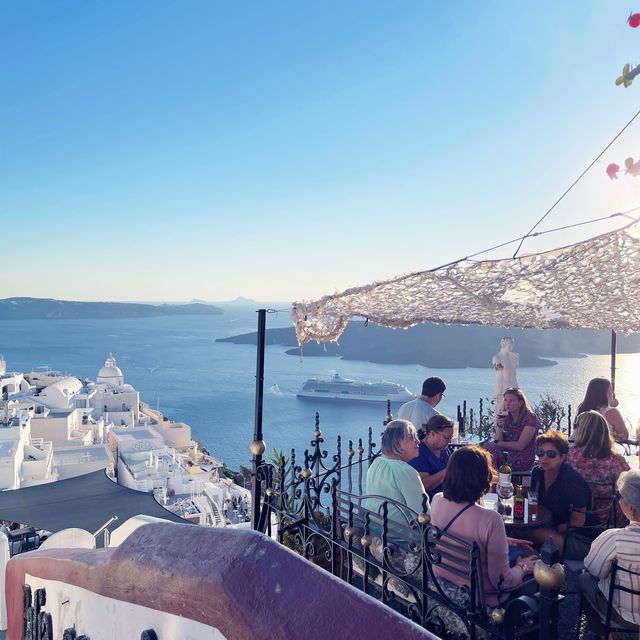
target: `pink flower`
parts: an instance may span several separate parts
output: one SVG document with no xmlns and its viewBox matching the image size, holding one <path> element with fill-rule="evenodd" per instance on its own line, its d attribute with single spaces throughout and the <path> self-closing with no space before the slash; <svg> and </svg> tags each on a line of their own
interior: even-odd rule
<svg viewBox="0 0 640 640">
<path fill-rule="evenodd" d="M 612 163 L 607 166 L 606 171 L 606 172 L 608 176 L 611 180 L 616 179 L 618 178 L 617 174 L 620 170 L 620 166 L 614 163 Z"/>
</svg>

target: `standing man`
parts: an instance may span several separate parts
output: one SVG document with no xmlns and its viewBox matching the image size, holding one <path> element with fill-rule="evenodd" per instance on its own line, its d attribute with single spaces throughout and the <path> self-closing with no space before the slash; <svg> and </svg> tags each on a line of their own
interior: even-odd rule
<svg viewBox="0 0 640 640">
<path fill-rule="evenodd" d="M 435 408 L 443 398 L 446 386 L 443 380 L 438 377 L 431 377 L 424 380 L 422 388 L 422 394 L 417 398 L 402 405 L 398 412 L 398 419 L 408 420 L 413 424 L 416 430 L 420 430 L 429 420 L 433 416 L 441 415 Z"/>
</svg>

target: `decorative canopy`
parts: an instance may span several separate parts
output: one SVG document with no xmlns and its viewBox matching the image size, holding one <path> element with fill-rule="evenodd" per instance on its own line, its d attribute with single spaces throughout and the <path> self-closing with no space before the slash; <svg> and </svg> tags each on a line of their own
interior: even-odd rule
<svg viewBox="0 0 640 640">
<path fill-rule="evenodd" d="M 354 315 L 387 327 L 407 328 L 426 321 L 447 324 L 474 324 L 528 328 L 608 329 L 627 333 L 640 331 L 640 240 L 629 234 L 629 226 L 576 244 L 543 253 L 510 259 L 479 261 L 464 260 L 429 271 L 423 271 L 352 289 L 314 301 L 294 303 L 292 315 L 300 345 L 313 341 L 337 341 Z"/>
</svg>

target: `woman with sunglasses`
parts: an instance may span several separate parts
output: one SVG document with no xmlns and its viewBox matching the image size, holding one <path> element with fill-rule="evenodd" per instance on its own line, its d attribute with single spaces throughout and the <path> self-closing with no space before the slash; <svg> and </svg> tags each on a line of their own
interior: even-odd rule
<svg viewBox="0 0 640 640">
<path fill-rule="evenodd" d="M 418 456 L 410 461 L 411 465 L 419 474 L 425 489 L 431 500 L 434 495 L 442 490 L 442 483 L 447 471 L 447 463 L 452 452 L 450 446 L 453 436 L 453 423 L 447 416 L 437 415 L 430 418 L 420 431 L 421 439 Z"/>
<path fill-rule="evenodd" d="M 621 414 L 615 407 L 617 403 L 611 383 L 607 378 L 594 378 L 589 382 L 585 396 L 578 408 L 578 413 L 589 411 L 597 411 L 602 414 L 609 426 L 612 434 L 616 441 L 621 442 L 629 439 L 629 432 Z"/>
<path fill-rule="evenodd" d="M 522 389 L 513 387 L 504 391 L 504 401 L 503 406 L 508 415 L 497 422 L 494 442 L 487 445 L 487 450 L 493 455 L 495 467 L 500 466 L 503 451 L 507 451 L 509 455 L 509 463 L 513 471 L 528 471 L 533 467 L 535 448 L 535 438 L 540 428 L 541 424 L 539 419 L 532 410 Z"/>
<path fill-rule="evenodd" d="M 592 498 L 589 486 L 579 473 L 566 463 L 569 446 L 567 437 L 559 431 L 550 430 L 536 438 L 536 454 L 539 460 L 538 465 L 532 469 L 531 489 L 538 491 L 538 503 L 548 509 L 553 517 L 553 526 L 513 534 L 528 538 L 537 544 L 542 544 L 550 537 L 554 540 L 564 558 L 582 560 L 587 553 L 593 535 L 589 536 L 589 532 L 581 527 L 599 525 L 597 514 L 586 512 L 591 506 Z M 566 534 L 569 528 L 578 530 L 568 538 L 568 542 L 565 546 Z"/>
</svg>

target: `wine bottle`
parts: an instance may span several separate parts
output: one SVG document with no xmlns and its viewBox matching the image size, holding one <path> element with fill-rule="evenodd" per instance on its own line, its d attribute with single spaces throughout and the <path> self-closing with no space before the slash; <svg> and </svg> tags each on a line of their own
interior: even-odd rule
<svg viewBox="0 0 640 640">
<path fill-rule="evenodd" d="M 511 476 L 512 470 L 509 464 L 508 455 L 508 451 L 503 451 L 502 458 L 502 463 L 498 469 L 499 473 L 499 480 L 498 484 L 502 485 L 506 485 L 511 484 Z"/>
<path fill-rule="evenodd" d="M 523 521 L 525 514 L 525 500 L 522 491 L 522 485 L 518 485 L 516 494 L 514 498 L 514 505 L 513 510 L 514 520 Z"/>
</svg>

